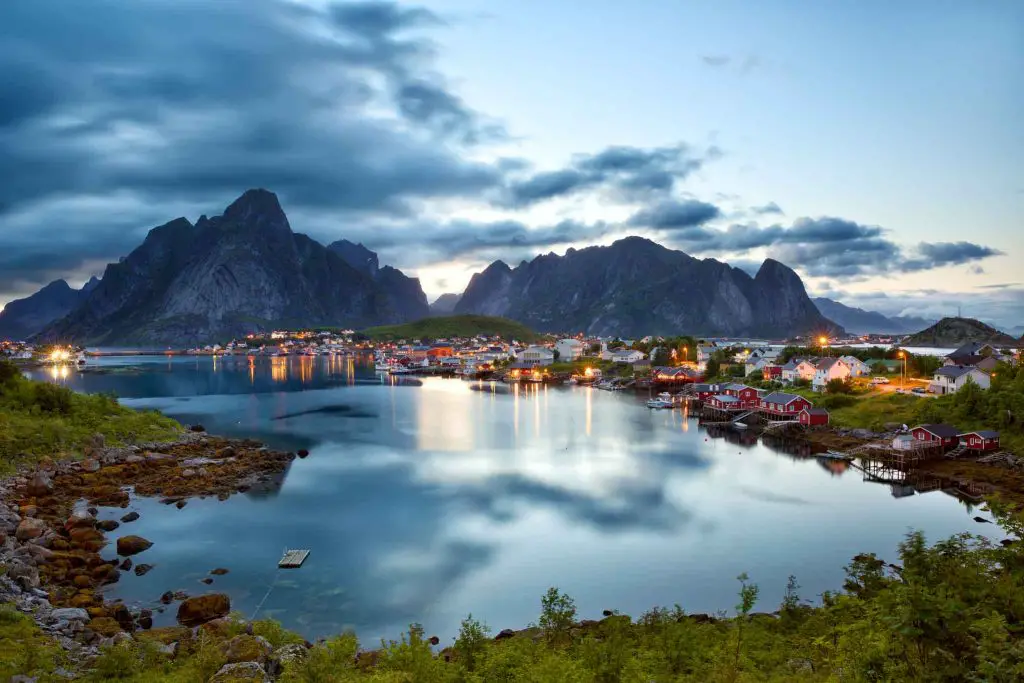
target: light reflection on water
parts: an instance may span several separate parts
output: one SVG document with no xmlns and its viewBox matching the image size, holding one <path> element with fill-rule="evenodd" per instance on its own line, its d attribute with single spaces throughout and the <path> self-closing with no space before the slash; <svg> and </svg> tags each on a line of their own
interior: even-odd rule
<svg viewBox="0 0 1024 683">
<path fill-rule="evenodd" d="M 157 566 L 143 578 L 126 572 L 112 593 L 129 601 L 150 602 L 167 590 L 226 590 L 237 609 L 250 614 L 274 579 L 276 562 L 284 546 L 313 550 L 304 568 L 280 575 L 263 611 L 312 637 L 354 627 L 366 643 L 398 634 L 409 622 L 422 622 L 428 631 L 449 639 L 470 610 L 496 628 L 519 627 L 537 619 L 540 595 L 553 584 L 575 596 L 583 617 L 595 617 L 606 607 L 637 615 L 651 606 L 678 602 L 690 612 L 725 610 L 735 603 L 735 576 L 745 570 L 762 586 L 760 610 L 775 610 L 789 574 L 796 574 L 807 597 L 841 586 L 842 568 L 856 552 L 877 552 L 888 560 L 908 528 L 920 528 L 934 540 L 962 530 L 995 532 L 970 520 L 975 513 L 942 491 L 896 499 L 888 486 L 864 483 L 858 472 L 762 446 L 752 434 L 727 432 L 718 439 L 678 411 L 648 411 L 639 397 L 581 387 L 511 386 L 454 380 L 378 378 L 366 362 L 343 358 L 158 358 L 110 359 L 101 372 L 69 375 L 65 382 L 85 391 L 116 391 L 130 406 L 158 408 L 187 422 L 201 422 L 212 432 L 261 438 L 279 447 L 311 449 L 310 458 L 294 461 L 277 489 L 238 495 L 226 502 L 193 499 L 182 511 L 147 499 L 132 502 L 142 519 L 122 528 L 156 542 L 139 560 Z M 208 588 L 197 582 L 218 565 L 232 570 Z M 125 510 L 103 512 L 117 519 Z"/>
</svg>

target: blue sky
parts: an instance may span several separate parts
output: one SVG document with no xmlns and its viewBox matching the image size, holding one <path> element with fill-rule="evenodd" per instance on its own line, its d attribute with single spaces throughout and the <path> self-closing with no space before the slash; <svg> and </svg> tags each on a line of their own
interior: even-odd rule
<svg viewBox="0 0 1024 683">
<path fill-rule="evenodd" d="M 412 3 L 257 0 L 239 2 L 89 0 L 91 12 L 69 11 L 69 0 L 10 0 L 0 12 L 0 65 L 11 77 L 0 85 L 0 169 L 9 180 L 0 201 L 0 304 L 61 276 L 77 284 L 138 244 L 148 229 L 176 217 L 216 213 L 248 187 L 264 186 L 278 193 L 295 229 L 325 241 L 346 237 L 380 250 L 383 260 L 420 276 L 429 295 L 461 290 L 472 273 L 497 257 L 510 261 L 641 233 L 674 248 L 752 268 L 768 255 L 796 267 L 812 292 L 888 312 L 949 313 L 956 309 L 1009 326 L 1024 323 L 1024 288 L 1017 264 L 1024 252 L 1024 2 L 789 2 L 431 1 Z"/>
</svg>

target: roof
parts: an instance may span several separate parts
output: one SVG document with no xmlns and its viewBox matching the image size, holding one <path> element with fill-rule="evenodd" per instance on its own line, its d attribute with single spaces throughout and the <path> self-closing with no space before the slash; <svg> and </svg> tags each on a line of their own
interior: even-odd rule
<svg viewBox="0 0 1024 683">
<path fill-rule="evenodd" d="M 957 365 L 952 365 L 950 366 L 944 366 L 937 369 L 935 373 L 937 375 L 943 376 L 955 379 L 967 374 L 976 369 L 977 368 Z"/>
<path fill-rule="evenodd" d="M 804 398 L 798 395 L 782 392 L 773 392 L 763 397 L 762 401 L 768 403 L 779 403 L 785 405 L 787 405 L 795 400 Z"/>
<path fill-rule="evenodd" d="M 563 344 L 568 344 L 578 346 L 582 346 L 582 342 L 576 339 L 572 338 L 565 338 L 558 341 L 558 343 Z"/>
<path fill-rule="evenodd" d="M 816 364 L 816 368 L 820 370 L 826 370 L 830 368 L 842 359 L 838 358 L 826 357 L 828 358 L 819 359 Z"/>
<path fill-rule="evenodd" d="M 968 342 L 947 355 L 947 357 L 957 357 L 979 355 L 979 352 L 985 348 L 992 348 L 991 345 L 981 342 Z"/>
<path fill-rule="evenodd" d="M 839 358 L 848 364 L 855 363 L 867 364 L 855 356 L 845 355 Z"/>
<path fill-rule="evenodd" d="M 733 403 L 740 402 L 738 398 L 732 396 L 719 394 L 712 397 L 712 399 L 723 403 Z"/>
<path fill-rule="evenodd" d="M 716 391 L 719 389 L 719 385 L 704 383 L 696 383 L 692 385 L 694 391 L 701 392 Z"/>
<path fill-rule="evenodd" d="M 944 424 L 924 424 L 914 428 L 915 429 L 922 429 L 931 433 L 932 434 L 941 438 L 953 438 L 959 436 L 960 432 L 954 427 Z"/>
<path fill-rule="evenodd" d="M 520 370 L 527 369 L 531 370 L 537 366 L 532 364 L 521 362 L 516 362 L 508 365 L 506 369 L 514 370 L 518 369 Z"/>
<path fill-rule="evenodd" d="M 722 389 L 725 391 L 739 391 L 748 390 L 752 388 L 743 384 L 735 383 L 731 383 L 726 385 Z"/>
<path fill-rule="evenodd" d="M 805 408 L 800 412 L 806 412 L 811 415 L 824 415 L 828 417 L 829 413 L 826 409 L 822 408 L 809 407 L 811 408 Z"/>
<path fill-rule="evenodd" d="M 976 430 L 978 431 L 965 432 L 963 435 L 971 434 L 976 435 L 984 439 L 999 439 L 999 432 L 992 430 Z"/>
</svg>

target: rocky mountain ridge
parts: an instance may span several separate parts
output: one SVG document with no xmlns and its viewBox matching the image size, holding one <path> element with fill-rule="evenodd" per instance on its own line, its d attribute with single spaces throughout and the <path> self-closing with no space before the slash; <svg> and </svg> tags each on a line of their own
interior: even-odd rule
<svg viewBox="0 0 1024 683">
<path fill-rule="evenodd" d="M 1016 348 L 1023 340 L 1019 340 L 983 322 L 968 318 L 946 317 L 930 327 L 904 339 L 902 345 L 907 346 L 953 348 L 972 342 L 987 343 L 997 347 Z"/>
<path fill-rule="evenodd" d="M 840 325 L 849 332 L 857 334 L 908 334 L 922 329 L 934 323 L 934 319 L 929 319 L 910 316 L 887 316 L 879 312 L 866 310 L 846 305 L 831 299 L 818 297 L 811 300 L 824 316 Z"/>
<path fill-rule="evenodd" d="M 98 278 L 92 278 L 79 290 L 74 289 L 63 279 L 55 280 L 28 297 L 9 302 L 0 313 L 0 339 L 23 340 L 32 336 L 54 321 L 66 315 L 84 300 L 99 283 Z"/>
<path fill-rule="evenodd" d="M 40 338 L 94 344 L 185 345 L 215 341 L 277 327 L 337 326 L 356 327 L 399 322 L 428 315 L 426 300 L 418 281 L 387 267 L 377 270 L 374 253 L 375 275 L 351 265 L 346 258 L 305 235 L 293 231 L 275 194 L 259 189 L 247 191 L 218 217 L 201 217 L 194 225 L 183 217 L 151 230 L 142 244 L 119 262 L 108 265 L 101 281 L 75 309 L 40 332 Z"/>
<path fill-rule="evenodd" d="M 797 273 L 773 259 L 765 260 L 755 277 L 714 259 L 699 259 L 639 237 L 626 237 L 609 246 L 569 249 L 565 255 L 546 254 L 512 268 L 500 260 L 473 276 L 454 313 L 474 313 L 512 318 L 540 331 L 582 331 L 590 334 L 611 335 L 665 334 L 736 335 L 779 337 L 839 330 L 838 326 L 824 317 L 812 303 Z"/>
</svg>

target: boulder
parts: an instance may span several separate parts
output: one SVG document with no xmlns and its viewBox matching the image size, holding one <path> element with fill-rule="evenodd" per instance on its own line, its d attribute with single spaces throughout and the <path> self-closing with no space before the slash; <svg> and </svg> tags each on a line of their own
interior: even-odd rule
<svg viewBox="0 0 1024 683">
<path fill-rule="evenodd" d="M 195 424 L 197 425 L 192 425 L 190 428 L 191 431 L 197 433 L 201 433 L 206 431 L 204 426 L 200 424 Z"/>
<path fill-rule="evenodd" d="M 494 640 L 502 640 L 514 637 L 516 634 L 514 630 L 508 629 L 504 629 L 495 636 Z"/>
<path fill-rule="evenodd" d="M 86 510 L 79 510 L 72 513 L 65 522 L 64 528 L 69 531 L 78 528 L 91 528 L 95 526 L 96 520 L 92 513 Z"/>
<path fill-rule="evenodd" d="M 140 563 L 134 567 L 134 573 L 138 576 L 142 576 L 149 572 L 154 566 L 150 564 Z"/>
<path fill-rule="evenodd" d="M 117 538 L 117 554 L 123 556 L 130 556 L 145 551 L 154 544 L 141 536 L 133 535 Z"/>
<path fill-rule="evenodd" d="M 32 477 L 27 484 L 26 491 L 29 496 L 38 497 L 43 497 L 51 495 L 54 490 L 54 486 L 49 476 L 42 472 L 37 472 Z"/>
<path fill-rule="evenodd" d="M 307 647 L 303 644 L 289 644 L 281 647 L 274 651 L 271 656 L 271 660 L 277 663 L 278 668 L 286 668 L 290 665 L 303 661 L 307 656 Z"/>
<path fill-rule="evenodd" d="M 42 520 L 34 518 L 27 517 L 22 519 L 17 528 L 15 534 L 16 539 L 23 542 L 32 539 L 40 537 L 48 528 L 46 523 Z"/>
<path fill-rule="evenodd" d="M 37 568 L 17 561 L 14 561 L 7 565 L 6 577 L 16 582 L 24 590 L 30 590 L 35 588 L 39 588 L 40 584 L 39 572 Z"/>
<path fill-rule="evenodd" d="M 51 617 L 60 621 L 75 621 L 88 622 L 91 618 L 87 610 L 80 608 L 61 608 L 51 611 Z"/>
<path fill-rule="evenodd" d="M 254 662 L 241 662 L 224 665 L 210 680 L 209 683 L 268 683 L 270 680 L 262 666 Z"/>
<path fill-rule="evenodd" d="M 96 527 L 100 530 L 105 532 L 109 532 L 115 530 L 120 526 L 119 522 L 112 520 L 102 520 L 96 523 Z"/>
<path fill-rule="evenodd" d="M 241 634 L 224 643 L 222 651 L 228 663 L 251 662 L 256 662 L 264 667 L 273 649 L 265 638 L 258 636 Z"/>
<path fill-rule="evenodd" d="M 121 523 L 129 523 L 137 520 L 140 516 L 138 512 L 132 511 L 121 517 Z"/>
<path fill-rule="evenodd" d="M 229 570 L 225 568 L 216 568 L 209 573 L 216 576 L 225 575 L 229 573 Z"/>
<path fill-rule="evenodd" d="M 299 449 L 297 452 L 298 457 L 303 458 L 307 457 L 309 455 L 309 451 L 306 449 Z"/>
<path fill-rule="evenodd" d="M 132 569 L 133 564 L 131 558 L 126 558 L 120 563 L 119 568 L 122 570 L 127 571 Z"/>
<path fill-rule="evenodd" d="M 230 599 L 226 594 L 214 593 L 185 599 L 179 606 L 177 614 L 177 621 L 181 624 L 187 626 L 197 626 L 217 618 L 227 616 L 230 611 Z"/>
<path fill-rule="evenodd" d="M 92 620 L 89 625 L 90 629 L 103 636 L 111 637 L 123 630 L 115 619 L 108 617 L 99 617 Z"/>
<path fill-rule="evenodd" d="M 89 473 L 95 473 L 102 467 L 99 461 L 93 458 L 86 458 L 80 463 L 80 467 L 82 471 Z"/>
</svg>

